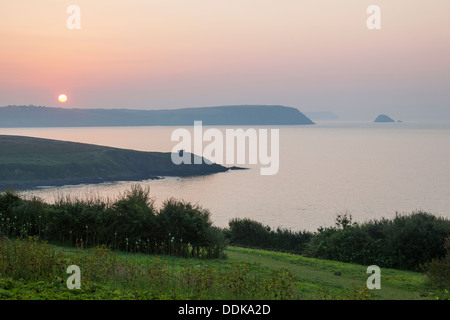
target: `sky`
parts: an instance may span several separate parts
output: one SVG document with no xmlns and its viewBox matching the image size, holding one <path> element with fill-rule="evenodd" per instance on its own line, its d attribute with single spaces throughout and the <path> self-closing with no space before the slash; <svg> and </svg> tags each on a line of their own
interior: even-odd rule
<svg viewBox="0 0 450 320">
<path fill-rule="evenodd" d="M 16 0 L 12 1 L 0 0 L 0 105 L 39 105 L 68 108 L 108 108 L 163 109 L 227 105 L 262 104 L 292 106 L 304 112 L 325 111 L 336 113 L 341 119 L 358 120 L 374 119 L 381 112 L 397 119 L 450 119 L 450 1 L 446 0 L 210 0 Z M 379 5 L 381 29 L 370 30 L 367 26 L 369 5 Z M 80 29 L 68 29 L 67 20 L 73 21 L 67 9 L 71 4 L 80 7 Z M 59 93 L 65 93 L 69 99 L 64 105 L 57 100 Z"/>
</svg>

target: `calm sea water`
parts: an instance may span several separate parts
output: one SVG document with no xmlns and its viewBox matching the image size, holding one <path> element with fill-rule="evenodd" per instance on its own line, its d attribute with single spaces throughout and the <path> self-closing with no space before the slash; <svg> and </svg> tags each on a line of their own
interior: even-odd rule
<svg viewBox="0 0 450 320">
<path fill-rule="evenodd" d="M 260 176 L 259 166 L 249 166 L 251 170 L 233 171 L 208 176 L 189 178 L 169 178 L 141 182 L 145 186 L 149 186 L 158 208 L 164 200 L 173 197 L 196 203 L 210 210 L 214 225 L 225 227 L 231 218 L 237 217 L 254 219 L 275 228 L 282 227 L 290 229 L 315 231 L 318 227 L 333 225 L 336 214 L 346 211 L 352 214 L 354 220 L 361 222 L 382 217 L 391 218 L 396 212 L 407 213 L 417 210 L 425 210 L 440 216 L 450 217 L 450 126 L 421 123 L 399 123 L 381 124 L 369 123 L 323 122 L 313 126 L 289 126 L 280 128 L 280 168 L 278 174 L 271 176 Z M 20 135 L 64 140 L 146 151 L 171 151 L 176 143 L 169 140 L 175 127 L 108 127 L 104 128 L 38 128 L 0 129 L 0 134 Z M 49 202 L 55 201 L 58 197 L 68 195 L 82 199 L 96 197 L 113 200 L 130 187 L 133 182 L 119 182 L 107 184 L 72 186 L 24 191 L 26 197 L 37 196 Z"/>
</svg>

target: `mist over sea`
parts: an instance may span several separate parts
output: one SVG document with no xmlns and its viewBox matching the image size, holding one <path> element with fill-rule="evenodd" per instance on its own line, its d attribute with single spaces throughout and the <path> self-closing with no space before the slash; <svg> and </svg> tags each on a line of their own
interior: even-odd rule
<svg viewBox="0 0 450 320">
<path fill-rule="evenodd" d="M 280 126 L 279 174 L 271 176 L 260 175 L 260 165 L 241 165 L 251 170 L 240 170 L 200 177 L 178 178 L 173 177 L 142 182 L 143 186 L 148 186 L 158 208 L 165 199 L 173 197 L 196 203 L 210 210 L 213 223 L 217 226 L 226 227 L 230 219 L 237 217 L 254 219 L 275 228 L 280 227 L 296 230 L 315 231 L 318 227 L 333 225 L 336 214 L 346 211 L 352 214 L 354 221 L 362 222 L 367 220 L 394 217 L 396 212 L 407 213 L 417 210 L 424 210 L 439 216 L 450 217 L 450 125 L 418 122 L 384 123 L 325 121 L 312 126 Z M 171 141 L 171 134 L 177 127 L 85 127 L 81 128 L 28 128 L 0 129 L 0 134 L 29 136 L 95 144 L 137 150 L 170 152 L 177 142 Z M 51 203 L 62 196 L 69 195 L 73 198 L 95 198 L 114 199 L 136 182 L 118 182 L 106 184 L 71 186 L 53 188 L 49 186 L 40 189 L 22 192 L 26 197 L 37 196 Z"/>
</svg>

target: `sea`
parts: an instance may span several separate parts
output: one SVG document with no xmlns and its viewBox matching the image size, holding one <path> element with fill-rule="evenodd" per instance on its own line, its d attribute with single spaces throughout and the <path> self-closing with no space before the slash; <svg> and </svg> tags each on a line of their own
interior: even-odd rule
<svg viewBox="0 0 450 320">
<path fill-rule="evenodd" d="M 51 186 L 42 186 L 36 189 L 20 191 L 24 198 L 38 197 L 50 203 L 67 196 L 73 199 L 87 199 L 100 198 L 106 201 L 115 201 L 136 183 L 148 188 L 157 208 L 161 207 L 164 201 L 171 198 L 181 199 L 197 204 L 210 211 L 213 225 L 226 228 L 232 218 L 247 218 L 258 221 L 274 229 L 281 228 L 297 231 L 315 231 L 319 228 L 334 225 L 336 216 L 343 213 L 349 213 L 355 223 L 394 217 L 398 214 L 407 214 L 421 210 L 443 217 L 450 218 L 450 124 L 442 122 L 412 122 L 378 123 L 358 121 L 317 121 L 315 125 L 270 127 L 257 127 L 253 129 L 279 129 L 279 171 L 272 175 L 261 175 L 260 164 L 238 165 L 249 170 L 236 170 L 199 177 L 166 177 L 162 179 L 137 182 L 121 181 L 110 183 L 55 187 Z M 171 138 L 176 127 L 68 127 L 62 128 L 0 128 L 0 135 L 19 135 L 86 143 L 144 151 L 171 152 L 176 144 Z M 242 127 L 245 131 L 251 127 Z"/>
</svg>

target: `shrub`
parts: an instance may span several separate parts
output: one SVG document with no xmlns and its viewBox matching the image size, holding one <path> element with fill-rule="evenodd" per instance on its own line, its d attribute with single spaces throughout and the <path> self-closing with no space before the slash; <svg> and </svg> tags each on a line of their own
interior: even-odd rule
<svg viewBox="0 0 450 320">
<path fill-rule="evenodd" d="M 318 234 L 314 237 L 309 246 L 308 251 L 308 255 L 325 259 L 347 262 L 353 262 L 366 265 L 379 263 L 379 243 L 377 240 L 370 237 L 364 227 L 358 226 L 353 226 L 338 230 L 334 228 L 324 229 L 320 230 Z"/>
<path fill-rule="evenodd" d="M 12 209 L 15 207 L 19 206 L 22 202 L 23 201 L 18 194 L 14 191 L 10 189 L 8 189 L 1 193 L 0 194 L 0 213 L 1 213 L 6 217 L 13 218 L 11 217 L 12 213 Z"/>
<path fill-rule="evenodd" d="M 235 245 L 255 247 L 257 248 L 266 249 L 288 251 L 298 253 L 303 253 L 307 244 L 312 239 L 312 233 L 306 232 L 293 232 L 290 230 L 278 228 L 276 230 L 272 230 L 269 226 L 266 226 L 259 222 L 249 219 L 233 218 L 229 223 L 229 229 L 224 231 L 231 244 Z"/>
<path fill-rule="evenodd" d="M 75 245 L 84 248 L 102 245 L 129 252 L 141 252 L 163 254 L 188 255 L 208 257 L 217 257 L 222 256 L 227 244 L 219 229 L 212 229 L 209 211 L 198 206 L 179 200 L 171 199 L 165 202 L 163 208 L 158 212 L 154 206 L 154 200 L 150 196 L 149 190 L 135 184 L 116 201 L 112 203 L 106 203 L 98 199 L 82 200 L 61 197 L 55 204 L 45 204 L 41 199 L 23 200 L 14 191 L 6 191 L 0 194 L 0 236 L 18 237 L 37 236 L 41 239 L 65 245 Z"/>
<path fill-rule="evenodd" d="M 111 212 L 112 213 L 110 234 L 114 234 L 116 243 L 120 249 L 125 250 L 136 251 L 139 244 L 148 239 L 154 242 L 158 241 L 161 237 L 156 234 L 160 231 L 156 217 L 156 210 L 154 207 L 154 200 L 150 197 L 148 188 L 144 189 L 136 184 L 117 201 L 113 204 Z M 128 241 L 128 249 L 126 246 Z M 140 249 L 143 249 L 141 244 Z"/>
<path fill-rule="evenodd" d="M 269 246 L 269 241 L 270 227 L 266 226 L 259 222 L 247 218 L 241 219 L 239 218 L 235 218 L 229 221 L 230 237 L 230 242 L 234 244 L 238 244 L 242 245 L 258 247 L 259 246 Z"/>
<path fill-rule="evenodd" d="M 171 198 L 163 203 L 163 207 L 160 211 L 157 217 L 161 229 L 160 233 L 163 237 L 164 241 L 174 253 L 185 253 L 185 245 L 192 246 L 191 255 L 200 257 L 202 249 L 206 250 L 206 254 L 211 255 L 214 250 L 211 249 L 214 248 L 223 250 L 224 247 L 219 242 L 221 239 L 216 231 L 211 230 L 212 224 L 209 211 L 198 206 L 179 200 Z M 213 255 L 218 256 L 219 252 Z"/>
<path fill-rule="evenodd" d="M 225 258 L 226 256 L 224 252 L 230 242 L 225 238 L 225 234 L 221 229 L 212 226 L 207 229 L 206 238 L 208 244 L 206 250 L 206 256 L 209 258 Z"/>
<path fill-rule="evenodd" d="M 21 205 L 23 201 L 18 195 L 17 193 L 9 189 L 0 194 L 0 236 L 7 236 L 14 237 L 18 235 L 19 229 L 19 224 L 17 220 L 17 215 L 13 212 L 15 208 Z"/>
<path fill-rule="evenodd" d="M 425 212 L 419 211 L 408 215 L 397 215 L 390 223 L 386 224 L 383 231 L 385 239 L 383 249 L 383 254 L 388 257 L 392 257 L 392 262 L 391 267 L 418 271 L 420 265 L 432 260 L 444 257 L 446 253 L 442 245 L 447 237 L 450 233 L 450 220 L 437 217 Z"/>
<path fill-rule="evenodd" d="M 352 224 L 342 228 L 337 222 L 337 227 L 321 228 L 315 234 L 307 249 L 307 254 L 312 257 L 351 262 L 367 265 L 374 264 L 379 266 L 418 271 L 421 265 L 434 259 L 445 257 L 445 251 L 442 244 L 446 236 L 450 235 L 450 220 L 437 217 L 425 212 L 415 212 L 408 215 L 396 215 L 395 219 L 389 220 L 372 221 L 362 224 Z"/>
<path fill-rule="evenodd" d="M 450 236 L 448 236 L 444 244 L 444 248 L 446 249 L 446 256 L 441 259 L 434 259 L 430 262 L 423 265 L 422 268 L 431 284 L 439 287 L 443 289 L 450 289 Z"/>
</svg>

